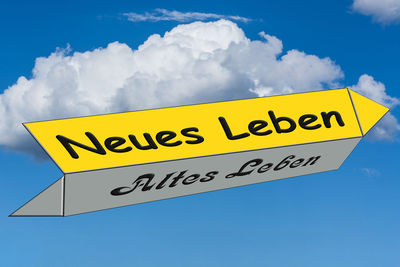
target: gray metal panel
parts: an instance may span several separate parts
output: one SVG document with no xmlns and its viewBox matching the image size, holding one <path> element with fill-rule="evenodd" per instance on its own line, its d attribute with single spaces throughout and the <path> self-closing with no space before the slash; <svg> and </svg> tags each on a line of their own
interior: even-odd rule
<svg viewBox="0 0 400 267">
<path fill-rule="evenodd" d="M 362 138 L 356 138 L 339 140 L 299 145 L 211 156 L 123 167 L 69 174 L 65 175 L 65 215 L 70 215 L 134 204 L 198 193 L 286 178 L 337 169 Z M 229 178 L 225 176 L 239 171 L 242 166 L 244 168 L 242 173 L 253 170 L 250 174 Z M 111 191 L 120 187 L 126 187 L 119 192 L 132 191 L 122 195 L 111 195 Z M 186 171 L 174 186 L 170 187 L 174 177 Z M 205 174 L 214 171 L 218 172 L 213 179 L 207 178 Z M 171 173 L 173 173 L 163 187 L 159 183 Z M 195 176 L 185 180 L 188 176 L 199 173 L 200 177 L 196 181 Z M 263 166 L 264 173 L 257 172 L 258 167 Z M 280 163 L 286 158 L 290 163 Z M 137 178 L 144 175 L 141 180 Z M 268 168 L 268 163 L 273 165 Z M 158 185 L 161 189 L 156 189 Z"/>
<path fill-rule="evenodd" d="M 25 204 L 9 216 L 63 216 L 63 181 L 64 177 L 62 177 L 39 194 L 31 200 Z"/>
</svg>

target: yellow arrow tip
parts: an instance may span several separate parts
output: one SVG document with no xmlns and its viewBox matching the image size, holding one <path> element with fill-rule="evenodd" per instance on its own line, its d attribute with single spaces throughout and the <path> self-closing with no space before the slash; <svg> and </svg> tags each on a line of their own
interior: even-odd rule
<svg viewBox="0 0 400 267">
<path fill-rule="evenodd" d="M 365 135 L 390 109 L 362 95 L 351 90 L 349 90 L 350 95 L 361 127 L 363 135 Z"/>
</svg>

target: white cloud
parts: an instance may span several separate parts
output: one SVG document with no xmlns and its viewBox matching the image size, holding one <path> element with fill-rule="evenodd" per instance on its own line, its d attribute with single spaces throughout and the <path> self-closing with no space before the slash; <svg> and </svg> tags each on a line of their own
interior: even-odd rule
<svg viewBox="0 0 400 267">
<path fill-rule="evenodd" d="M 352 7 L 353 10 L 357 12 L 368 16 L 372 16 L 373 20 L 384 24 L 395 23 L 400 23 L 400 0 L 354 0 Z"/>
<path fill-rule="evenodd" d="M 372 168 L 362 168 L 361 170 L 365 175 L 369 177 L 373 177 L 380 176 L 381 174 L 378 169 Z"/>
<path fill-rule="evenodd" d="M 172 11 L 158 8 L 151 12 L 146 12 L 142 14 L 131 12 L 121 14 L 129 20 L 133 22 L 150 21 L 148 22 L 169 21 L 186 22 L 195 21 L 201 21 L 213 19 L 213 20 L 218 19 L 226 19 L 235 21 L 248 22 L 252 20 L 245 17 L 228 15 L 224 15 L 212 13 L 190 12 L 182 12 L 174 10 Z"/>
<path fill-rule="evenodd" d="M 386 94 L 386 90 L 385 85 L 381 83 L 374 80 L 374 78 L 364 73 L 359 79 L 358 84 L 348 87 L 351 89 L 389 108 L 393 108 L 399 104 L 400 104 L 400 100 L 396 98 L 390 96 Z M 368 138 L 374 140 L 381 140 L 392 141 L 396 136 L 400 130 L 400 125 L 397 120 L 395 116 L 389 112 L 375 125 L 367 135 Z"/>
<path fill-rule="evenodd" d="M 36 58 L 32 79 L 21 77 L 0 96 L 0 146 L 6 149 L 31 153 L 40 154 L 35 143 L 22 126 L 22 122 L 53 119 L 65 117 L 99 114 L 166 106 L 225 100 L 340 87 L 339 81 L 343 76 L 341 68 L 328 58 L 321 58 L 296 50 L 291 50 L 282 54 L 283 45 L 280 39 L 260 32 L 261 40 L 249 40 L 244 33 L 235 23 L 225 20 L 220 20 L 215 22 L 197 22 L 178 26 L 161 36 L 157 34 L 151 35 L 144 43 L 134 50 L 125 44 L 116 42 L 110 44 L 105 48 L 100 48 L 82 53 L 78 52 L 71 54 L 67 51 L 59 50 L 47 57 Z M 357 86 L 375 98 L 387 101 L 397 101 L 387 96 L 380 83 L 365 82 L 363 77 Z"/>
<path fill-rule="evenodd" d="M 367 97 L 389 108 L 392 108 L 399 104 L 400 104 L 400 100 L 394 97 L 392 97 L 386 94 L 386 89 L 384 84 L 380 82 L 375 81 L 373 77 L 366 74 L 361 75 L 357 84 L 349 87 L 351 89 L 358 92 Z"/>
</svg>

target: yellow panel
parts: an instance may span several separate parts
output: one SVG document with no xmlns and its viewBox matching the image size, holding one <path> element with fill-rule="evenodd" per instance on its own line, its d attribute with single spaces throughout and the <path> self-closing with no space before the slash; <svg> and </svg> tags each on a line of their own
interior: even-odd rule
<svg viewBox="0 0 400 267">
<path fill-rule="evenodd" d="M 121 166 L 209 155 L 281 146 L 362 136 L 349 94 L 347 89 L 339 89 L 298 94 L 258 98 L 205 104 L 139 111 L 50 121 L 27 123 L 25 125 L 65 173 Z M 107 153 L 103 155 L 72 145 L 79 158 L 73 158 L 56 136 L 61 135 L 75 141 L 88 146 L 95 147 L 84 132 L 92 133 Z M 218 117 L 224 117 L 233 135 L 244 133 L 249 133 L 249 123 L 254 120 L 264 120 L 269 124 L 258 132 L 270 130 L 270 134 L 262 136 L 251 134 L 247 137 L 235 140 L 229 140 Z M 296 128 L 288 133 L 278 133 L 272 122 L 269 111 L 273 111 L 276 117 L 289 117 L 295 122 Z M 116 149 L 131 147 L 131 151 L 120 153 L 113 152 L 105 147 L 105 140 L 111 137 L 122 137 L 127 142 Z M 135 135 L 140 144 L 147 145 L 142 133 L 148 133 L 155 141 L 158 149 L 141 150 L 136 148 L 127 135 Z M 178 135 L 165 143 L 180 141 L 183 143 L 173 147 L 161 145 L 154 137 L 161 131 L 173 131 Z M 300 126 L 299 118 L 306 114 L 314 114 L 318 119 L 307 126 L 322 125 L 318 129 L 310 130 Z M 331 117 L 331 127 L 327 128 L 322 118 L 321 112 L 327 112 L 338 111 L 345 125 L 340 126 L 335 116 Z M 197 139 L 180 134 L 181 129 L 196 127 L 199 131 L 189 133 L 199 135 L 204 138 L 203 142 L 195 144 L 186 143 Z M 283 129 L 288 128 L 290 124 L 284 121 L 279 124 Z M 253 123 L 255 128 L 262 124 Z"/>
<path fill-rule="evenodd" d="M 357 115 L 359 121 L 364 135 L 386 114 L 389 110 L 388 108 L 357 93 L 351 90 L 349 90 Z"/>
</svg>

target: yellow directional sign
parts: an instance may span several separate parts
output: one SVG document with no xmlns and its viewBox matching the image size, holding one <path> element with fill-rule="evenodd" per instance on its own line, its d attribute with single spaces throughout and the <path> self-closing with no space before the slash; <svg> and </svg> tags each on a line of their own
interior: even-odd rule
<svg viewBox="0 0 400 267">
<path fill-rule="evenodd" d="M 206 104 L 159 109 L 95 116 L 28 123 L 24 124 L 64 172 L 73 172 L 185 158 L 265 148 L 362 136 L 362 133 L 350 95 L 360 106 L 360 120 L 366 132 L 388 109 L 354 92 L 345 89 L 325 91 Z"/>
<path fill-rule="evenodd" d="M 231 101 L 103 115 L 26 123 L 26 127 L 66 175 L 47 190 L 49 196 L 38 198 L 36 204 L 60 191 L 63 196 L 51 210 L 52 215 L 67 215 L 196 193 L 334 169 L 338 168 L 357 143 L 389 109 L 353 91 L 346 89 L 332 90 Z M 14 214 L 14 216 L 41 212 L 39 206 L 28 203 Z M 84 190 L 92 187 L 91 194 L 84 195 Z M 232 168 L 236 166 L 244 167 L 235 172 Z M 191 168 L 197 171 L 187 177 Z M 166 187 L 168 179 L 175 181 Z M 179 178 L 172 179 L 176 172 Z M 208 172 L 202 171 L 207 169 L 213 166 Z M 237 179 L 243 175 L 246 179 Z M 85 202 L 92 203 L 85 207 Z M 132 181 L 133 177 L 140 179 Z"/>
</svg>

